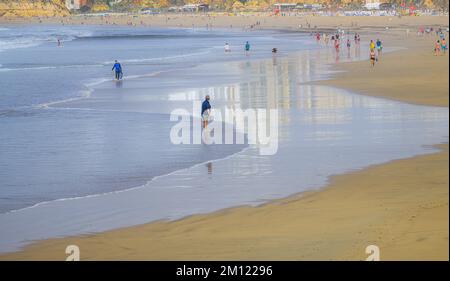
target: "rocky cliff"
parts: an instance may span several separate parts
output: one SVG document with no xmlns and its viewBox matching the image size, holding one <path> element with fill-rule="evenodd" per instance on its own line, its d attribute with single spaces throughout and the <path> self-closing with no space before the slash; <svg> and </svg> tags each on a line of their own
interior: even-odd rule
<svg viewBox="0 0 450 281">
<path fill-rule="evenodd" d="M 69 15 L 69 12 L 66 7 L 64 0 L 0 0 L 0 17 L 34 17 L 38 16 L 41 17 L 45 17 L 62 16 Z"/>
</svg>

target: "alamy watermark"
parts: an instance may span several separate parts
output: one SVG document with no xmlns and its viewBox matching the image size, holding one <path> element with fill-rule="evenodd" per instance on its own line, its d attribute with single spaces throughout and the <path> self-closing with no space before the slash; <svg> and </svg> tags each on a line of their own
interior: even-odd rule
<svg viewBox="0 0 450 281">
<path fill-rule="evenodd" d="M 170 139 L 173 144 L 244 144 L 255 145 L 259 150 L 260 155 L 274 155 L 278 149 L 278 109 L 248 109 L 244 110 L 240 109 L 226 108 L 222 110 L 216 109 L 210 109 L 208 115 L 207 126 L 204 126 L 205 120 L 201 121 L 204 116 L 201 116 L 201 110 L 200 103 L 193 101 L 192 112 L 184 108 L 179 108 L 172 111 L 170 116 L 170 120 L 177 123 L 171 128 L 170 135 Z"/>
</svg>

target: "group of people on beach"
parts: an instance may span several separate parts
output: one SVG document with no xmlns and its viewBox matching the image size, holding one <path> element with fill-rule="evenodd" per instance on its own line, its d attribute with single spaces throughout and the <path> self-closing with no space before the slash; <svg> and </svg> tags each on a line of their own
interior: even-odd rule
<svg viewBox="0 0 450 281">
<path fill-rule="evenodd" d="M 383 46 L 381 40 L 379 39 L 377 39 L 375 43 L 373 40 L 371 40 L 369 45 L 370 53 L 370 58 L 371 66 L 373 67 L 375 66 L 375 62 L 381 57 L 382 53 Z"/>
<path fill-rule="evenodd" d="M 318 44 L 322 43 L 326 45 L 327 46 L 329 46 L 330 40 L 333 45 L 336 51 L 339 51 L 341 47 L 341 40 L 345 35 L 345 31 L 343 30 L 338 30 L 337 32 L 330 34 L 323 32 L 324 33 L 317 32 L 315 36 Z M 344 42 L 348 52 L 350 55 L 350 50 L 352 45 L 352 41 L 348 35 L 347 38 Z M 357 33 L 355 33 L 354 38 L 354 43 L 356 47 L 359 47 L 360 43 L 360 35 Z"/>
<path fill-rule="evenodd" d="M 345 45 L 347 49 L 348 55 L 350 58 L 350 54 L 352 45 L 352 41 L 350 36 L 345 34 L 344 30 L 339 30 L 335 33 L 331 34 L 317 32 L 315 35 L 316 40 L 318 44 L 323 43 L 328 47 L 330 40 L 330 38 L 336 52 L 336 56 L 338 57 L 341 46 L 341 38 L 344 38 Z M 382 41 L 379 39 L 375 40 L 377 41 L 371 40 L 369 46 L 369 58 L 371 66 L 374 67 L 376 62 L 378 61 L 382 54 L 383 46 Z M 353 37 L 353 41 L 355 46 L 355 53 L 359 53 L 360 43 L 361 45 L 361 38 L 359 33 L 355 33 Z"/>
<path fill-rule="evenodd" d="M 345 33 L 342 31 L 338 31 L 337 33 L 331 34 L 317 32 L 315 36 L 316 38 L 317 43 L 319 44 L 322 42 L 327 46 L 329 45 L 330 41 L 330 39 L 335 48 L 337 51 L 340 47 L 340 40 L 341 36 Z"/>
<path fill-rule="evenodd" d="M 437 35 L 439 39 L 436 41 L 434 50 L 435 56 L 442 55 L 440 54 L 445 55 L 448 47 L 447 48 L 447 44 L 444 32 L 442 32 L 444 31 L 440 28 L 436 30 L 436 37 Z"/>
<path fill-rule="evenodd" d="M 446 39 L 446 35 L 445 33 L 449 34 L 449 29 L 447 26 L 446 30 L 440 27 L 437 28 L 433 27 L 428 27 L 420 26 L 418 29 L 417 34 L 418 36 L 422 36 L 426 35 L 430 36 L 435 35 L 437 38 L 434 44 L 434 54 L 435 56 L 444 55 L 446 54 L 448 48 Z"/>
<path fill-rule="evenodd" d="M 123 76 L 123 74 L 122 65 L 116 60 L 115 60 L 112 70 L 114 73 L 115 80 L 121 80 Z M 248 56 L 250 52 L 251 45 L 250 45 L 249 41 L 246 41 L 244 48 L 246 56 Z M 225 43 L 224 49 L 225 53 L 227 53 L 231 52 L 231 48 L 229 42 Z M 273 48 L 272 51 L 272 53 L 276 53 L 277 52 L 277 48 Z"/>
<path fill-rule="evenodd" d="M 211 107 L 210 100 L 210 96 L 206 95 L 201 107 L 201 113 L 202 127 L 206 129 L 210 120 Z M 115 75 L 115 79 L 118 80 L 122 79 L 122 75 L 123 75 L 122 71 L 122 67 L 120 63 L 116 60 L 115 59 L 115 63 L 112 69 L 113 72 L 114 70 Z"/>
<path fill-rule="evenodd" d="M 434 50 L 435 54 L 435 56 L 444 55 L 446 54 L 447 48 L 447 43 L 445 38 L 439 39 L 436 41 Z"/>
<path fill-rule="evenodd" d="M 248 57 L 249 54 L 251 45 L 250 45 L 249 41 L 246 41 L 246 42 L 244 46 L 245 53 Z M 227 41 L 224 46 L 224 52 L 226 53 L 230 53 L 231 51 L 231 47 L 229 43 Z"/>
</svg>

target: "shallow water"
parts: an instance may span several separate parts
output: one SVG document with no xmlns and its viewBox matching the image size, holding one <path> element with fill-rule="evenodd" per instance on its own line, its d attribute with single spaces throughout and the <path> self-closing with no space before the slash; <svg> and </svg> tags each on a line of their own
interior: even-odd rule
<svg viewBox="0 0 450 281">
<path fill-rule="evenodd" d="M 329 87 L 305 85 L 304 82 L 326 78 L 331 74 L 327 63 L 336 61 L 336 54 L 328 48 L 318 46 L 307 36 L 269 32 L 268 39 L 261 33 L 227 33 L 222 31 L 192 39 L 192 45 L 217 45 L 216 51 L 198 61 L 179 61 L 155 70 L 153 65 L 129 65 L 131 73 L 121 84 L 111 81 L 92 68 L 86 74 L 96 73 L 98 80 L 89 85 L 89 97 L 53 103 L 51 96 L 37 106 L 9 108 L 1 117 L 2 140 L 0 147 L 2 158 L 2 206 L 7 210 L 16 209 L 9 202 L 18 201 L 25 207 L 37 203 L 32 207 L 0 214 L 0 251 L 11 251 L 31 240 L 93 232 L 144 223 L 160 219 L 176 219 L 192 214 L 209 212 L 233 206 L 247 204 L 254 205 L 304 191 L 317 189 L 325 185 L 329 176 L 392 160 L 435 151 L 430 145 L 448 141 L 448 108 L 423 107 L 358 95 Z M 168 117 L 175 108 L 190 111 L 207 94 L 211 95 L 213 108 L 264 109 L 278 109 L 278 149 L 275 155 L 261 155 L 258 145 L 174 145 L 169 142 L 169 130 L 175 124 Z M 237 52 L 225 57 L 221 48 L 224 36 L 229 43 L 250 36 L 261 46 L 248 58 Z M 263 52 L 279 37 L 278 46 L 286 46 L 286 50 L 273 57 Z M 78 44 L 82 45 L 102 39 L 82 39 Z M 132 39 L 140 42 L 148 37 L 140 35 Z M 339 60 L 348 59 L 344 50 Z M 353 51 L 349 58 L 355 59 Z"/>
<path fill-rule="evenodd" d="M 172 123 L 167 122 L 170 111 L 162 110 L 166 103 L 151 100 L 154 93 L 166 94 L 170 87 L 196 87 L 205 80 L 201 76 L 185 78 L 182 74 L 201 63 L 238 59 L 244 58 L 242 50 L 245 40 L 250 40 L 255 46 L 251 59 L 265 57 L 273 43 L 286 41 L 297 46 L 289 46 L 285 51 L 309 48 L 309 42 L 303 39 L 276 33 L 247 33 L 239 31 L 207 31 L 203 30 L 81 26 L 12 26 L 0 31 L 0 87 L 2 91 L 0 98 L 0 175 L 1 180 L 0 213 L 30 206 L 41 202 L 121 190 L 141 185 L 155 176 L 164 174 L 208 160 L 221 158 L 241 150 L 242 146 L 212 146 L 206 149 L 200 146 L 174 146 L 167 140 Z M 91 95 L 95 89 L 100 99 L 90 99 L 92 110 L 71 110 L 55 109 L 61 102 L 82 101 Z M 123 66 L 126 84 L 121 85 L 112 81 L 111 67 L 114 59 L 119 59 Z M 113 100 L 113 108 L 104 108 L 100 103 L 107 104 L 109 95 L 120 96 L 121 101 Z M 227 56 L 223 55 L 223 43 L 228 41 L 234 51 Z M 143 98 L 149 101 L 143 110 L 138 109 Z M 139 82 L 148 77 L 155 77 L 149 82 Z M 159 110 L 148 111 L 148 105 Z M 60 48 L 57 44 L 58 38 L 63 42 Z M 225 81 L 225 75 L 215 80 Z M 175 75 L 176 79 L 166 80 Z"/>
</svg>

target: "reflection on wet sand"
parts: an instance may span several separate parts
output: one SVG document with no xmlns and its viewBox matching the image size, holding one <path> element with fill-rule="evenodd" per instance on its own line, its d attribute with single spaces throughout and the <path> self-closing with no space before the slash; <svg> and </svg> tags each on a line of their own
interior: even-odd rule
<svg viewBox="0 0 450 281">
<path fill-rule="evenodd" d="M 213 163 L 211 162 L 209 162 L 206 164 L 207 168 L 208 174 L 211 175 L 213 171 Z"/>
<path fill-rule="evenodd" d="M 168 113 L 174 108 L 192 108 L 192 103 L 199 103 L 206 94 L 210 95 L 213 108 L 254 109 L 277 109 L 279 145 L 277 153 L 273 155 L 260 155 L 257 146 L 251 145 L 232 155 L 213 161 L 207 160 L 199 164 L 155 178 L 142 187 L 120 192 L 60 202 L 53 202 L 28 210 L 0 216 L 0 223 L 5 229 L 16 230 L 6 234 L 2 237 L 7 245 L 18 244 L 20 241 L 98 231 L 139 224 L 161 219 L 175 219 L 194 214 L 210 212 L 239 205 L 255 205 L 296 193 L 318 189 L 326 184 L 329 176 L 343 173 L 371 165 L 424 153 L 433 149 L 425 146 L 448 140 L 448 108 L 436 108 L 410 105 L 392 101 L 351 94 L 342 90 L 321 86 L 304 85 L 309 81 L 326 77 L 328 68 L 323 62 L 334 58 L 327 56 L 328 49 L 322 52 L 310 51 L 286 57 L 278 56 L 274 66 L 273 59 L 214 65 L 214 69 L 231 69 L 233 82 L 222 82 L 201 88 L 180 87 L 162 92 L 127 92 L 134 98 L 132 102 L 118 95 L 114 96 L 105 91 L 101 97 L 94 96 L 88 101 L 104 108 L 125 107 L 147 113 L 160 112 L 158 122 L 165 124 L 170 123 Z M 217 73 L 206 67 L 193 70 L 193 78 L 198 70 L 205 81 L 213 81 Z M 171 165 L 179 160 L 181 152 L 193 150 L 199 146 L 186 145 L 182 151 L 169 160 Z M 54 227 L 44 234 L 36 232 L 36 222 Z M 210 153 L 211 146 L 203 145 L 194 157 Z M 76 233 L 71 229 L 63 228 L 66 221 L 76 222 Z M 176 83 L 180 77 L 170 75 L 167 79 Z M 123 87 L 131 87 L 136 82 L 127 80 Z M 95 217 L 89 212 L 95 208 Z M 144 143 L 141 138 L 136 145 Z M 85 102 L 85 106 L 93 106 Z M 149 115 L 142 115 L 144 119 Z"/>
</svg>

